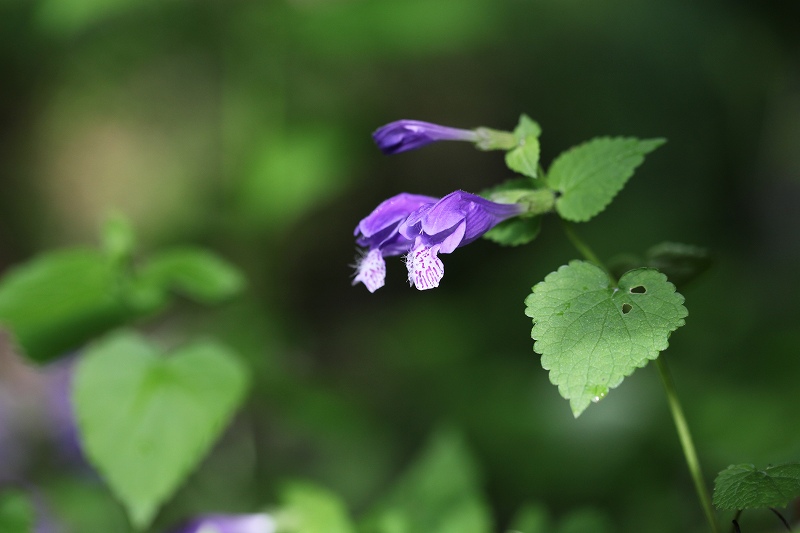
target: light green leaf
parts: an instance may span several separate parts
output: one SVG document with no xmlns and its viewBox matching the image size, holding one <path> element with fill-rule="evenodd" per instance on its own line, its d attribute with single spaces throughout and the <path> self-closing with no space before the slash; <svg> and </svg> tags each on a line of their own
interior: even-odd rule
<svg viewBox="0 0 800 533">
<path fill-rule="evenodd" d="M 140 287 L 150 287 L 163 294 L 173 289 L 202 303 L 216 303 L 239 293 L 245 285 L 244 277 L 236 268 L 213 253 L 197 248 L 179 248 L 166 251 L 152 257 L 142 268 L 138 277 Z"/>
<path fill-rule="evenodd" d="M 27 497 L 22 492 L 15 490 L 6 490 L 0 494 L 0 530 L 4 533 L 29 533 L 33 531 L 34 525 L 34 509 Z"/>
<path fill-rule="evenodd" d="M 290 533 L 306 533 L 321 532 L 330 533 L 353 533 L 354 529 L 347 510 L 344 504 L 335 494 L 318 486 L 302 482 L 292 482 L 284 487 L 282 494 L 284 505 L 281 514 L 281 530 Z"/>
<path fill-rule="evenodd" d="M 538 169 L 540 153 L 540 146 L 538 138 L 541 133 L 541 129 L 538 124 L 527 116 L 522 114 L 518 126 L 514 129 L 514 134 L 517 139 L 518 146 L 506 153 L 505 160 L 508 167 L 511 170 L 532 178 L 536 178 L 538 174 Z"/>
<path fill-rule="evenodd" d="M 683 304 L 684 299 L 663 274 L 651 269 L 638 269 L 627 272 L 615 287 L 602 269 L 588 262 L 572 261 L 537 284 L 525 301 L 527 315 L 533 319 L 532 337 L 535 341 L 533 350 L 542 355 L 542 366 L 550 372 L 550 381 L 557 386 L 562 397 L 569 400 L 574 416 L 579 416 L 592 401 L 599 401 L 637 368 L 656 358 L 667 347 L 670 333 L 682 325 L 688 313 Z"/>
<path fill-rule="evenodd" d="M 748 464 L 732 465 L 718 474 L 715 483 L 713 502 L 718 509 L 727 510 L 737 510 L 768 507 L 784 507 L 792 500 L 800 496 L 800 463 L 788 463 L 769 467 L 763 470 L 756 469 L 754 465 Z"/>
<path fill-rule="evenodd" d="M 442 531 L 462 533 L 487 533 L 492 530 L 490 514 L 487 509 L 480 492 L 474 462 L 459 435 L 451 430 L 443 430 L 434 435 L 424 451 L 404 474 L 374 511 L 368 521 L 364 531 L 386 533 L 413 533 L 423 531 Z"/>
<path fill-rule="evenodd" d="M 587 221 L 602 211 L 623 187 L 634 171 L 643 161 L 645 155 L 664 143 L 664 139 L 641 140 L 634 138 L 611 138 L 605 137 L 591 140 L 561 154 L 553 163 L 547 175 L 548 186 L 562 194 L 556 202 L 556 209 L 563 219 L 578 222 Z"/>
<path fill-rule="evenodd" d="M 8 272 L 0 283 L 0 325 L 9 328 L 25 355 L 38 362 L 46 362 L 76 348 L 93 337 L 151 309 L 136 309 L 125 297 L 121 272 L 115 262 L 101 252 L 88 249 L 71 249 L 42 255 Z"/>
<path fill-rule="evenodd" d="M 91 463 L 96 467 L 115 494 L 123 503 L 133 524 L 139 529 L 147 528 L 161 504 L 171 495 L 209 449 L 243 398 L 247 387 L 247 373 L 235 357 L 227 348 L 212 342 L 200 342 L 182 348 L 168 356 L 163 356 L 142 338 L 131 333 L 120 333 L 89 346 L 78 365 L 74 379 L 73 401 L 84 450 Z"/>
</svg>

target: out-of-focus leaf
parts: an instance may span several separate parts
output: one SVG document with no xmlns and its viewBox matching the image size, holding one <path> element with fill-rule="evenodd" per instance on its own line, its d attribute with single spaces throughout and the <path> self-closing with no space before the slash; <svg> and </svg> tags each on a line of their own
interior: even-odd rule
<svg viewBox="0 0 800 533">
<path fill-rule="evenodd" d="M 535 239 L 539 234 L 541 230 L 541 217 L 530 217 L 526 218 L 518 218 L 507 220 L 499 224 L 483 235 L 485 238 L 502 245 L 511 246 L 516 246 L 529 243 Z"/>
<path fill-rule="evenodd" d="M 515 516 L 507 533 L 548 533 L 552 531 L 551 522 L 546 508 L 542 504 L 535 505 L 529 504 L 520 509 Z"/>
<path fill-rule="evenodd" d="M 558 533 L 611 533 L 616 530 L 614 529 L 605 515 L 599 511 L 592 509 L 579 509 L 569 514 L 560 521 Z"/>
<path fill-rule="evenodd" d="M 182 348 L 165 357 L 142 338 L 130 333 L 120 333 L 90 346 L 79 363 L 74 378 L 73 400 L 85 454 L 126 507 L 132 523 L 141 530 L 151 522 L 158 508 L 174 491 L 207 452 L 243 398 L 249 379 L 244 368 L 227 348 L 212 342 L 199 342 Z"/>
<path fill-rule="evenodd" d="M 442 430 L 433 436 L 423 452 L 405 472 L 367 520 L 365 531 L 385 533 L 410 533 L 420 531 L 444 531 L 455 533 L 487 533 L 492 530 L 491 518 L 479 490 L 474 462 L 460 436 L 451 430 Z"/>
<path fill-rule="evenodd" d="M 209 251 L 197 248 L 177 248 L 156 254 L 145 263 L 138 273 L 138 284 L 140 288 L 147 287 L 163 294 L 173 289 L 202 303 L 216 303 L 239 293 L 245 285 L 244 277 L 234 266 Z"/>
<path fill-rule="evenodd" d="M 355 531 L 345 505 L 334 493 L 312 484 L 303 482 L 293 482 L 285 486 L 282 492 L 283 507 L 280 513 L 280 521 L 281 531 L 288 533 L 311 533 L 315 532 L 336 533 L 351 533 Z"/>
<path fill-rule="evenodd" d="M 695 278 L 710 267 L 712 259 L 707 249 L 700 247 L 681 243 L 665 242 L 650 248 L 646 253 L 646 266 L 657 269 L 666 275 L 670 281 L 679 287 Z"/>
<path fill-rule="evenodd" d="M 28 499 L 22 492 L 15 490 L 6 490 L 0 494 L 0 532 L 7 533 L 30 533 L 33 531 L 34 519 L 34 510 L 32 505 Z"/>
<path fill-rule="evenodd" d="M 579 416 L 590 404 L 603 398 L 637 368 L 656 358 L 667 347 L 670 334 L 683 324 L 688 312 L 683 305 L 684 299 L 663 274 L 651 269 L 638 269 L 627 272 L 614 287 L 607 274 L 597 266 L 583 261 L 572 261 L 537 284 L 526 300 L 526 315 L 533 319 L 532 337 L 535 341 L 534 350 L 542 355 L 541 361 L 543 368 L 550 371 L 550 381 L 557 386 L 562 397 L 569 400 L 574 416 Z"/>
<path fill-rule="evenodd" d="M 713 503 L 718 509 L 731 510 L 737 510 L 768 507 L 782 507 L 786 505 L 792 500 L 800 496 L 800 463 L 788 463 L 769 467 L 762 470 L 751 464 L 732 465 L 719 473 L 716 479 L 713 497 Z"/>
<path fill-rule="evenodd" d="M 644 161 L 644 156 L 664 143 L 664 139 L 641 140 L 634 138 L 612 138 L 604 137 L 590 140 L 563 153 L 554 161 L 547 174 L 547 185 L 561 194 L 556 203 L 556 210 L 566 220 L 577 222 L 587 221 L 605 209 L 633 174 L 635 169 Z"/>
<path fill-rule="evenodd" d="M 119 265 L 101 252 L 88 249 L 74 249 L 45 254 L 8 272 L 0 281 L 0 325 L 8 328 L 25 354 L 36 362 L 45 362 L 76 348 L 93 337 L 121 324 L 130 319 L 153 310 L 150 306 L 141 307 L 127 299 Z"/>
</svg>

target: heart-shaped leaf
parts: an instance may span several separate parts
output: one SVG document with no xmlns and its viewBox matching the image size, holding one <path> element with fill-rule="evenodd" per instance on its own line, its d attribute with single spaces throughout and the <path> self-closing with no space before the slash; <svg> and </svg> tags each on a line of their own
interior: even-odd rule
<svg viewBox="0 0 800 533">
<path fill-rule="evenodd" d="M 149 525 L 160 505 L 171 495 L 209 449 L 244 396 L 248 380 L 245 369 L 227 348 L 212 342 L 198 342 L 165 356 L 139 336 L 131 333 L 120 333 L 92 345 L 79 362 L 74 380 L 73 399 L 83 447 L 88 459 L 99 471 L 118 498 L 123 502 L 133 525 L 142 530 Z"/>
<path fill-rule="evenodd" d="M 719 509 L 728 510 L 738 510 L 754 508 L 775 507 L 783 507 L 800 495 L 800 463 L 788 463 L 769 467 L 763 470 L 757 469 L 751 464 L 732 465 L 720 472 L 715 481 L 713 500 L 714 505 Z"/>
<path fill-rule="evenodd" d="M 684 299 L 662 273 L 651 269 L 638 269 L 627 272 L 615 287 L 602 269 L 588 262 L 572 261 L 537 284 L 526 300 L 526 314 L 533 319 L 532 337 L 535 341 L 533 350 L 542 355 L 541 365 L 550 372 L 550 379 L 564 398 L 569 400 L 574 416 L 579 416 L 592 401 L 599 401 L 637 368 L 658 357 L 659 352 L 667 348 L 670 333 L 682 325 L 688 313 L 683 304 Z"/>
</svg>

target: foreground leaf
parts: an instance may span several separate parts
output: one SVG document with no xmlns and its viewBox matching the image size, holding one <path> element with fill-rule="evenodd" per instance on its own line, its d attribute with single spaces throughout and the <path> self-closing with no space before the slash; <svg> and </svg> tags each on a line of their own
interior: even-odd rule
<svg viewBox="0 0 800 533">
<path fill-rule="evenodd" d="M 12 332 L 24 355 L 38 362 L 46 362 L 76 348 L 93 337 L 151 310 L 134 305 L 126 298 L 119 269 L 116 263 L 99 251 L 87 249 L 75 249 L 45 254 L 10 271 L 0 282 L 0 326 L 5 326 Z"/>
<path fill-rule="evenodd" d="M 281 511 L 283 531 L 290 533 L 322 532 L 329 533 L 352 533 L 354 529 L 345 506 L 341 500 L 333 493 L 310 483 L 298 482 L 292 482 L 284 487 L 282 494 L 284 505 Z"/>
<path fill-rule="evenodd" d="M 570 221 L 581 222 L 587 221 L 605 209 L 643 161 L 645 155 L 664 143 L 664 139 L 641 140 L 634 138 L 604 138 L 594 139 L 564 152 L 554 161 L 547 174 L 548 186 L 562 194 L 556 203 L 556 209 L 562 218 Z"/>
<path fill-rule="evenodd" d="M 0 531 L 4 533 L 29 533 L 33 531 L 34 523 L 34 509 L 28 498 L 21 491 L 13 490 L 7 490 L 0 493 Z"/>
<path fill-rule="evenodd" d="M 452 431 L 444 430 L 434 435 L 424 451 L 404 474 L 373 512 L 363 531 L 371 533 L 414 533 L 424 531 L 454 533 L 489 533 L 491 529 L 491 518 L 479 490 L 474 462 L 459 435 Z"/>
<path fill-rule="evenodd" d="M 770 507 L 784 507 L 791 501 L 800 496 L 800 463 L 788 463 L 769 467 L 763 470 L 756 469 L 754 465 L 748 464 L 732 465 L 718 474 L 715 483 L 713 502 L 718 509 L 725 510 L 737 510 Z"/>
<path fill-rule="evenodd" d="M 73 399 L 85 453 L 126 508 L 132 523 L 139 529 L 147 528 L 161 504 L 168 498 L 207 452 L 243 398 L 246 389 L 247 375 L 235 356 L 222 346 L 211 342 L 198 343 L 185 347 L 166 357 L 136 334 L 121 333 L 99 342 L 88 349 L 78 365 L 74 380 Z"/>
<path fill-rule="evenodd" d="M 615 287 L 606 273 L 595 265 L 582 261 L 572 261 L 537 284 L 526 300 L 526 315 L 533 319 L 532 337 L 535 341 L 533 350 L 542 355 L 541 365 L 550 372 L 550 380 L 557 386 L 562 397 L 569 400 L 574 416 L 579 416 L 592 401 L 597 402 L 637 368 L 656 358 L 668 345 L 668 338 L 672 331 L 683 325 L 688 312 L 682 304 L 684 299 L 663 274 L 651 269 L 637 269 L 626 273 Z"/>
</svg>

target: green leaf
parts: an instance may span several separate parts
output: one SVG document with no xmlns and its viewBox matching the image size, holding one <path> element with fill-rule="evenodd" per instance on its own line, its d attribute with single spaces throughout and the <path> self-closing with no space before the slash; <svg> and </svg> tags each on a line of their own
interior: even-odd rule
<svg viewBox="0 0 800 533">
<path fill-rule="evenodd" d="M 126 260 L 130 258 L 135 248 L 136 240 L 134 231 L 129 220 L 121 215 L 114 215 L 107 220 L 103 228 L 102 236 L 103 240 L 103 247 L 111 258 L 121 261 Z"/>
<path fill-rule="evenodd" d="M 554 161 L 547 175 L 548 186 L 562 194 L 556 202 L 556 209 L 562 218 L 576 222 L 587 221 L 602 211 L 623 187 L 634 171 L 643 161 L 645 155 L 664 143 L 664 139 L 641 140 L 634 138 L 605 138 L 594 139 L 564 152 Z"/>
<path fill-rule="evenodd" d="M 659 352 L 667 348 L 671 332 L 683 325 L 688 312 L 683 305 L 684 299 L 663 274 L 651 269 L 637 269 L 626 273 L 615 287 L 606 273 L 595 265 L 582 261 L 573 261 L 545 277 L 544 281 L 533 287 L 533 292 L 525 299 L 526 315 L 533 319 L 532 337 L 535 341 L 533 350 L 542 355 L 541 365 L 550 372 L 550 380 L 557 386 L 562 397 L 569 400 L 574 416 L 579 416 L 593 400 L 597 402 L 637 368 L 658 357 Z"/>
<path fill-rule="evenodd" d="M 508 167 L 511 170 L 532 178 L 536 178 L 538 174 L 538 169 L 540 153 L 540 146 L 538 138 L 541 133 L 541 129 L 538 124 L 527 116 L 522 114 L 518 126 L 514 129 L 514 134 L 517 139 L 518 146 L 506 153 L 505 160 Z"/>
<path fill-rule="evenodd" d="M 385 533 L 413 533 L 422 531 L 464 533 L 487 533 L 492 530 L 490 516 L 480 492 L 474 462 L 459 435 L 451 430 L 442 430 L 433 436 L 423 453 L 414 462 L 373 512 L 366 531 Z"/>
<path fill-rule="evenodd" d="M 87 249 L 75 249 L 45 254 L 13 269 L 0 281 L 0 325 L 6 326 L 15 336 L 16 341 L 28 357 L 38 362 L 48 361 L 80 346 L 91 338 L 151 310 L 137 308 L 126 299 L 121 274 L 117 265 L 106 255 L 98 251 Z"/>
<path fill-rule="evenodd" d="M 180 248 L 166 251 L 151 258 L 142 268 L 139 275 L 139 281 L 142 287 L 149 287 L 163 293 L 173 289 L 202 303 L 216 303 L 239 293 L 245 285 L 244 277 L 237 269 L 211 252 L 197 248 Z"/>
<path fill-rule="evenodd" d="M 182 348 L 167 357 L 162 355 L 141 337 L 131 333 L 119 333 L 89 347 L 80 361 L 74 378 L 73 401 L 84 450 L 91 463 L 98 469 L 114 493 L 123 503 L 133 524 L 139 529 L 147 528 L 161 504 L 168 498 L 207 452 L 243 398 L 247 387 L 247 372 L 229 350 L 213 342 L 199 342 Z"/>
<path fill-rule="evenodd" d="M 737 510 L 767 507 L 784 507 L 792 500 L 800 496 L 800 463 L 788 463 L 769 467 L 763 470 L 756 469 L 754 465 L 748 464 L 732 465 L 719 473 L 715 481 L 713 500 L 714 505 L 720 510 Z"/>
<path fill-rule="evenodd" d="M 292 482 L 284 487 L 282 494 L 284 505 L 281 514 L 282 531 L 294 533 L 320 532 L 331 533 L 353 533 L 354 529 L 345 505 L 337 496 L 329 491 L 309 483 L 299 482 Z"/>
<path fill-rule="evenodd" d="M 532 241 L 539 235 L 541 228 L 541 217 L 531 217 L 527 218 L 518 218 L 507 220 L 499 224 L 483 235 L 485 238 L 502 245 L 511 246 L 516 246 L 526 244 Z"/>
<path fill-rule="evenodd" d="M 33 531 L 34 525 L 34 509 L 27 497 L 21 491 L 13 490 L 6 490 L 0 494 L 0 530 L 4 533 L 29 533 Z"/>
<path fill-rule="evenodd" d="M 509 529 L 509 533 L 513 532 L 526 533 L 549 533 L 553 531 L 550 518 L 546 508 L 540 504 L 528 504 L 519 510 L 516 514 Z"/>
</svg>

